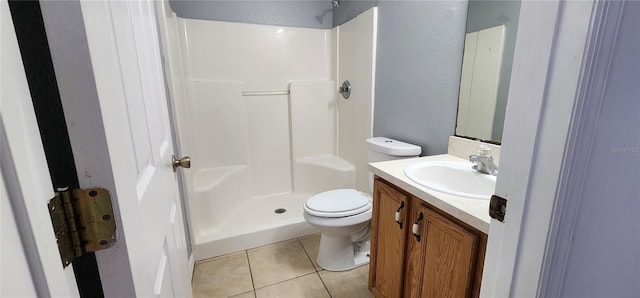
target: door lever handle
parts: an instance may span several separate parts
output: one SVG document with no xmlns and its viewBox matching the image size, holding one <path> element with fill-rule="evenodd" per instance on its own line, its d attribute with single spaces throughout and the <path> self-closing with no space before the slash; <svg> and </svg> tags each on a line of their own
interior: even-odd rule
<svg viewBox="0 0 640 298">
<path fill-rule="evenodd" d="M 180 167 L 186 168 L 190 168 L 191 164 L 191 160 L 189 156 L 186 156 L 182 158 L 178 159 L 176 159 L 175 155 L 172 155 L 172 163 L 173 171 L 176 172 L 177 168 Z"/>
</svg>

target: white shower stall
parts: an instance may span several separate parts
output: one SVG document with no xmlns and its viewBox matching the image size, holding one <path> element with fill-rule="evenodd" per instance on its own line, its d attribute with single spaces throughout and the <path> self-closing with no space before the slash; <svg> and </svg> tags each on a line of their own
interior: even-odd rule
<svg viewBox="0 0 640 298">
<path fill-rule="evenodd" d="M 192 156 L 192 168 L 181 172 L 195 259 L 199 260 L 301 236 L 317 232 L 302 219 L 303 205 L 309 197 L 323 191 L 338 188 L 354 188 L 368 192 L 365 141 L 372 133 L 377 11 L 373 8 L 345 24 L 332 29 L 312 29 L 177 18 L 164 2 L 158 5 L 160 30 L 163 41 L 164 62 L 179 153 Z M 353 87 L 351 96 L 344 101 L 337 88 L 344 80 L 349 80 Z"/>
</svg>

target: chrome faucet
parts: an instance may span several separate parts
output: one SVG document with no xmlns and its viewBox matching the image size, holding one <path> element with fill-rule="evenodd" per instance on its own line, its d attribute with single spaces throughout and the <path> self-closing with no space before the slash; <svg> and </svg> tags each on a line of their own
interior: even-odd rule
<svg viewBox="0 0 640 298">
<path fill-rule="evenodd" d="M 496 176 L 498 175 L 498 167 L 494 163 L 493 157 L 490 155 L 491 149 L 486 146 L 481 146 L 479 149 L 479 155 L 470 155 L 468 160 L 475 164 L 472 168 L 482 173 L 488 174 Z"/>
</svg>

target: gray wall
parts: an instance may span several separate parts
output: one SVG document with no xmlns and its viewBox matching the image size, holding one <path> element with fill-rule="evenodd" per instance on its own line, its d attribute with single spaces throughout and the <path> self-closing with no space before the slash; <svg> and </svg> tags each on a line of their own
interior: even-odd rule
<svg viewBox="0 0 640 298">
<path fill-rule="evenodd" d="M 470 0 L 469 5 L 469 11 L 466 32 L 473 32 L 503 24 L 505 27 L 505 36 L 503 52 L 503 62 L 501 67 L 495 114 L 495 119 L 492 134 L 492 140 L 501 140 L 503 131 L 504 121 L 511 74 L 512 64 L 521 2 L 513 0 L 507 1 L 484 0 Z"/>
<path fill-rule="evenodd" d="M 379 7 L 374 126 L 373 131 L 374 136 L 385 136 L 420 145 L 424 155 L 442 154 L 447 151 L 448 137 L 454 134 L 455 128 L 460 77 L 467 10 L 467 1 L 373 1 L 341 0 L 339 9 L 334 9 L 332 15 L 334 25 L 342 24 L 373 6 Z M 174 1 L 170 3 L 179 16 L 184 17 L 268 24 L 310 27 L 319 20 L 315 18 L 331 7 L 331 1 L 271 1 L 267 2 L 223 1 Z"/>
<path fill-rule="evenodd" d="M 333 18 L 331 0 L 326 0 L 322 1 L 312 0 L 281 1 L 223 1 L 213 0 L 209 1 L 199 0 L 170 0 L 170 5 L 177 15 L 184 18 L 250 23 L 257 24 L 302 27 L 327 29 L 333 27 L 332 22 Z"/>
<path fill-rule="evenodd" d="M 448 137 L 454 134 L 455 128 L 467 9 L 467 1 L 356 1 L 342 0 L 339 8 L 334 10 L 334 24 L 341 24 L 368 8 L 377 5 L 379 10 L 374 122 L 373 136 L 384 136 L 420 145 L 424 155 L 442 154 L 447 152 Z"/>
</svg>

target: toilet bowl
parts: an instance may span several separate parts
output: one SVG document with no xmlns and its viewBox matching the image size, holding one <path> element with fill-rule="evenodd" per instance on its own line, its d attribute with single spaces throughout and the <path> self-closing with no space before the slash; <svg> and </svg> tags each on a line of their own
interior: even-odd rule
<svg viewBox="0 0 640 298">
<path fill-rule="evenodd" d="M 370 222 L 372 214 L 372 202 L 370 196 L 366 194 L 353 189 L 338 189 L 324 192 L 309 198 L 304 206 L 303 216 L 308 223 L 322 232 L 317 260 L 318 265 L 327 271 L 343 271 L 352 269 L 369 263 L 369 248 Z"/>
<path fill-rule="evenodd" d="M 337 189 L 320 193 L 308 199 L 304 206 L 303 216 L 307 222 L 321 232 L 321 237 L 317 260 L 317 264 L 324 269 L 330 271 L 343 271 L 352 269 L 369 263 L 370 222 L 372 215 L 372 200 L 370 195 L 354 189 Z M 405 158 L 417 157 L 422 150 L 419 146 L 381 137 L 367 138 L 367 156 L 368 162 L 372 162 Z M 373 175 L 369 175 L 369 192 L 373 187 Z M 364 168 L 359 171 L 366 171 Z"/>
</svg>

